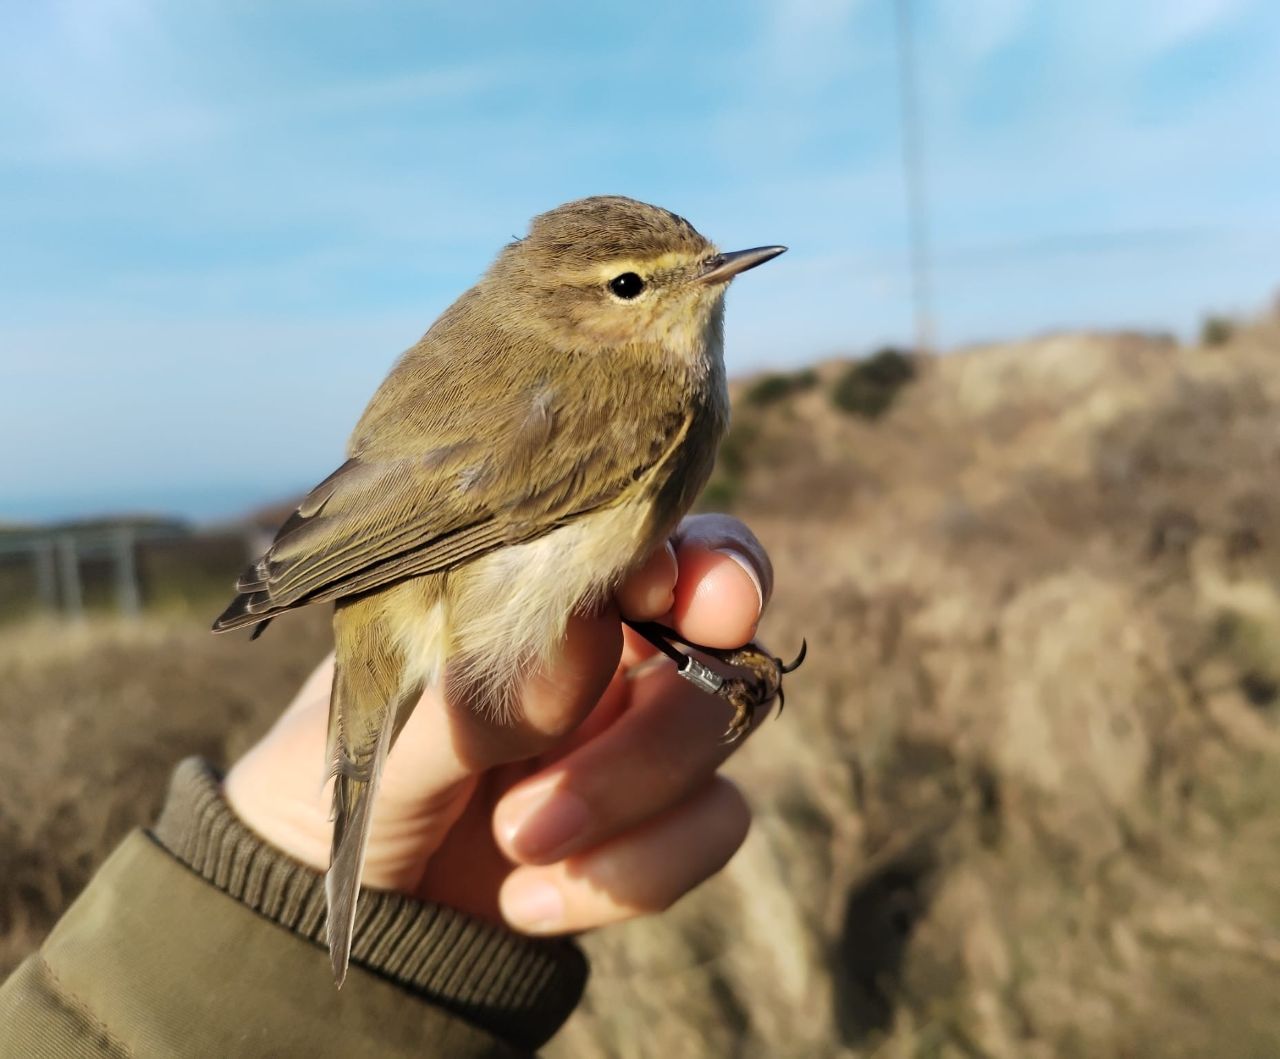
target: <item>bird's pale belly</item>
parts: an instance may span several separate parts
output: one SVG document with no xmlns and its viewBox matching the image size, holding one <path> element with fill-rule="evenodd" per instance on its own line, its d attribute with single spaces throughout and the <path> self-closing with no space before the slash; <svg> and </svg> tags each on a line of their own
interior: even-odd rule
<svg viewBox="0 0 1280 1059">
<path fill-rule="evenodd" d="M 669 527 L 653 525 L 651 500 L 640 497 L 581 517 L 534 540 L 498 550 L 448 574 L 416 578 L 382 592 L 383 618 L 405 661 L 405 682 L 438 683 L 448 663 L 450 683 L 460 680 L 479 689 L 514 689 L 524 672 L 549 658 L 562 640 L 569 616 L 603 602 L 626 573 L 646 557 Z M 501 692 L 494 701 L 481 694 L 480 699 L 502 713 L 514 707 Z M 455 644 L 466 644 L 465 657 L 452 650 Z"/>
</svg>

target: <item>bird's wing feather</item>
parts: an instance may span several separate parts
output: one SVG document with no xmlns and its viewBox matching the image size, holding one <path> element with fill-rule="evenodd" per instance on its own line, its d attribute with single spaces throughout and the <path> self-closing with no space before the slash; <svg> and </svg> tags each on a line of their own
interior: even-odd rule
<svg viewBox="0 0 1280 1059">
<path fill-rule="evenodd" d="M 571 518 L 619 499 L 669 453 L 688 425 L 689 413 L 669 411 L 655 424 L 653 411 L 614 406 L 612 394 L 638 392 L 628 387 L 581 384 L 564 393 L 537 379 L 512 379 L 483 405 L 487 423 L 477 424 L 476 400 L 485 400 L 485 391 L 459 397 L 464 403 L 443 402 L 431 392 L 440 379 L 418 365 L 418 395 L 401 390 L 399 403 L 411 409 L 431 408 L 432 422 L 407 422 L 402 430 L 369 431 L 367 421 L 381 413 L 377 397 L 357 432 L 352 457 L 311 491 L 281 528 L 269 550 L 237 582 L 239 594 L 213 627 L 219 631 L 258 623 L 275 613 L 312 601 L 336 598 L 469 561 L 497 547 L 535 538 Z M 483 428 L 484 443 L 465 432 Z"/>
</svg>

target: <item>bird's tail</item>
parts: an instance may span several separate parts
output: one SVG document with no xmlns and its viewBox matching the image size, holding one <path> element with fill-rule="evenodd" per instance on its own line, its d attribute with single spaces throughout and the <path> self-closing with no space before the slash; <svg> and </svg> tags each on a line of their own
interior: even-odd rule
<svg viewBox="0 0 1280 1059">
<path fill-rule="evenodd" d="M 335 981 L 340 986 L 345 978 L 350 956 L 358 896 L 370 829 L 372 808 L 385 760 L 400 726 L 422 691 L 421 683 L 405 687 L 402 658 L 387 640 L 373 600 L 361 600 L 339 605 L 335 615 L 336 660 L 330 708 L 328 742 L 330 769 L 335 781 L 332 806 L 334 827 L 330 866 L 325 878 L 328 944 Z"/>
</svg>

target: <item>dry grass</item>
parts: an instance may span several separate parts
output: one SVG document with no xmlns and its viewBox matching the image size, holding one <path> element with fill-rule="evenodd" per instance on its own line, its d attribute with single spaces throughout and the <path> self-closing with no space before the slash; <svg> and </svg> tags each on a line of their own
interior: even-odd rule
<svg viewBox="0 0 1280 1059">
<path fill-rule="evenodd" d="M 792 679 L 787 715 L 756 733 L 732 768 L 758 811 L 752 838 L 724 875 L 662 916 L 588 938 L 596 972 L 585 1005 L 549 1050 L 551 1056 L 1259 1056 L 1280 1054 L 1280 679 L 1280 325 L 1240 330 L 1227 346 L 1191 350 L 1135 337 L 1067 336 L 975 351 L 929 363 L 889 413 L 874 424 L 839 414 L 828 397 L 839 364 L 759 412 L 752 461 L 738 491 L 740 508 L 773 550 L 780 588 L 765 631 L 784 652 L 808 635 L 811 661 Z M 0 855 L 7 866 L 0 901 L 9 962 L 31 945 L 123 829 L 154 811 L 171 761 L 193 751 L 224 760 L 266 723 L 323 643 L 322 623 L 283 625 L 253 650 L 182 626 L 96 627 L 69 635 L 44 626 L 5 636 L 0 652 L 0 719 L 15 736 L 0 751 Z"/>
<path fill-rule="evenodd" d="M 303 614 L 280 627 L 278 635 L 249 647 L 242 637 L 213 637 L 199 616 L 172 613 L 135 623 L 96 618 L 76 627 L 42 620 L 5 628 L 0 637 L 0 726 L 9 736 L 0 746 L 0 922 L 0 974 L 6 973 L 38 942 L 102 860 L 128 830 L 155 817 L 174 763 L 192 753 L 225 763 L 244 750 L 280 710 L 326 648 L 327 616 Z"/>
</svg>

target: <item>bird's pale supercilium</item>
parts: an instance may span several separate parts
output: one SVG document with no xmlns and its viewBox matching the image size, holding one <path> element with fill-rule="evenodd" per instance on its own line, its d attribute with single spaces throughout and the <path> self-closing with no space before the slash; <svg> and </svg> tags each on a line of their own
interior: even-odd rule
<svg viewBox="0 0 1280 1059">
<path fill-rule="evenodd" d="M 314 488 L 280 529 L 271 547 L 239 578 L 236 597 L 214 625 L 218 631 L 264 624 L 283 611 L 316 602 L 333 601 L 336 659 L 328 738 L 329 765 L 335 779 L 333 847 L 326 882 L 330 952 L 337 981 L 345 977 L 370 814 L 384 760 L 426 685 L 442 683 L 448 703 L 506 724 L 518 719 L 520 682 L 554 655 L 571 615 L 597 606 L 662 543 L 702 490 L 729 417 L 722 352 L 724 292 L 732 277 L 783 252 L 778 246 L 722 254 L 686 221 L 665 210 L 623 197 L 595 197 L 572 202 L 534 218 L 526 236 L 507 245 L 478 283 L 455 301 L 395 366 L 373 397 L 350 438 L 347 461 Z M 735 705 L 734 736 L 780 691 L 782 664 L 753 645 L 720 655 L 736 674 L 728 678 L 675 648 L 671 630 L 645 624 L 636 629 L 677 661 L 684 676 Z"/>
</svg>

